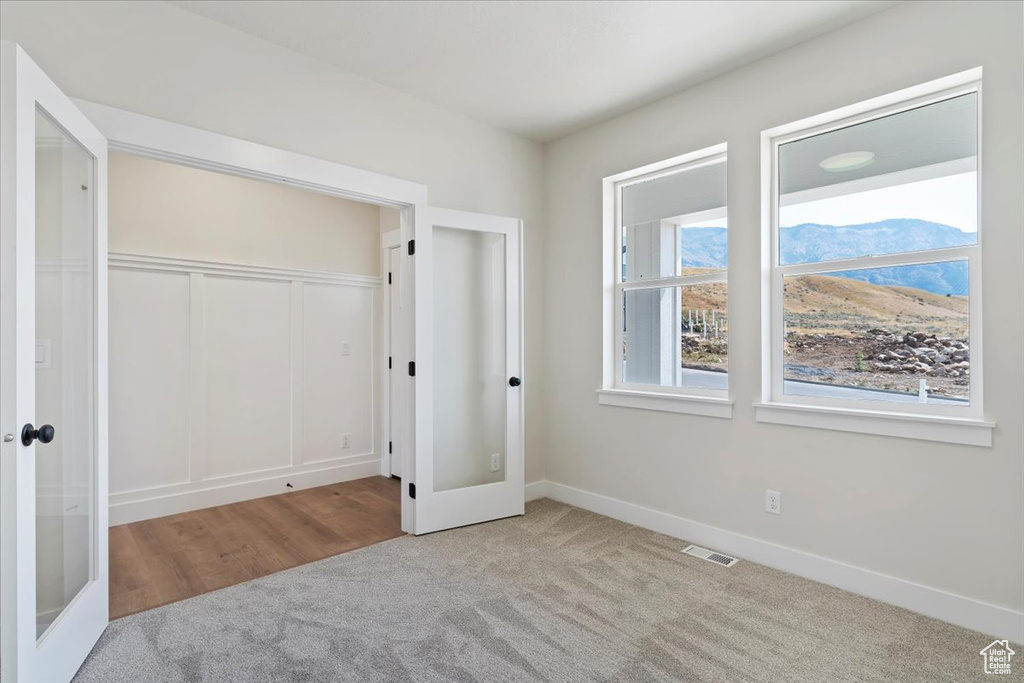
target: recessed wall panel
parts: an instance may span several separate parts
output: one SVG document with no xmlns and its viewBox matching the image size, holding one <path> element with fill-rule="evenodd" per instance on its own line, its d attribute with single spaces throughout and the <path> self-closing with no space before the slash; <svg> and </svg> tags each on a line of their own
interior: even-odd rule
<svg viewBox="0 0 1024 683">
<path fill-rule="evenodd" d="M 291 462 L 291 411 L 289 282 L 205 276 L 203 285 L 206 393 L 205 434 L 206 479 L 288 466 Z"/>
<path fill-rule="evenodd" d="M 302 355 L 303 417 L 302 434 L 303 462 L 310 462 L 373 452 L 372 358 L 373 290 L 365 287 L 306 283 L 303 287 L 303 351 Z M 348 435 L 348 446 L 344 446 L 343 435 Z"/>
<path fill-rule="evenodd" d="M 110 422 L 109 455 L 111 493 L 145 489 L 188 481 L 189 404 L 189 275 L 185 273 L 111 269 L 109 275 L 109 397 Z"/>
</svg>

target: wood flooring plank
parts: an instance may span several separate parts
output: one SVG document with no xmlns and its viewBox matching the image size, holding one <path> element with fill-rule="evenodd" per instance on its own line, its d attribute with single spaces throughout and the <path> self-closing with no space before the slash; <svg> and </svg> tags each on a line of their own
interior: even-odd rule
<svg viewBox="0 0 1024 683">
<path fill-rule="evenodd" d="M 341 553 L 400 536 L 401 487 L 397 479 L 372 477 L 112 527 L 110 533 L 110 614 L 112 619 L 124 616 Z"/>
</svg>

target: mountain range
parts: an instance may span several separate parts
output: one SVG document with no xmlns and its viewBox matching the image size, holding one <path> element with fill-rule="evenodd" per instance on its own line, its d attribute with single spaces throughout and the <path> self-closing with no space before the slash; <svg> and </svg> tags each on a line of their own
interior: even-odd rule
<svg viewBox="0 0 1024 683">
<path fill-rule="evenodd" d="M 890 219 L 874 223 L 840 226 L 809 223 L 780 228 L 781 264 L 787 265 L 828 261 L 851 258 L 972 245 L 976 243 L 977 233 L 966 232 L 952 226 L 918 219 Z M 968 294 L 968 268 L 965 260 L 912 266 L 886 267 L 830 274 L 880 285 L 910 287 L 941 295 L 962 296 Z M 723 227 L 684 228 L 682 267 L 720 268 L 727 266 L 727 230 Z"/>
</svg>

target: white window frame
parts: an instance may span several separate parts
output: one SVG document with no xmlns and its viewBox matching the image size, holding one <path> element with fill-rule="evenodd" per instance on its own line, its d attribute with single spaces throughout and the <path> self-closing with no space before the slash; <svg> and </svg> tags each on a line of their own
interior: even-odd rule
<svg viewBox="0 0 1024 683">
<path fill-rule="evenodd" d="M 625 291 L 728 282 L 728 268 L 720 273 L 686 276 L 676 276 L 628 282 L 622 282 L 622 235 L 621 206 L 622 190 L 628 186 L 715 163 L 727 162 L 727 145 L 723 143 L 603 178 L 603 250 L 604 254 L 603 321 L 603 368 L 602 387 L 597 391 L 600 404 L 724 418 L 731 418 L 733 402 L 729 397 L 730 388 L 725 390 L 627 383 L 623 379 L 623 319 L 622 302 Z M 712 218 L 725 212 L 711 211 L 693 215 L 695 219 Z M 680 244 L 676 238 L 676 258 L 678 262 Z"/>
<path fill-rule="evenodd" d="M 762 146 L 762 401 L 755 404 L 758 421 L 986 446 L 991 446 L 993 423 L 984 419 L 982 320 L 982 199 L 981 72 L 979 68 L 763 132 Z M 779 264 L 779 243 L 778 150 L 784 144 L 970 93 L 978 93 L 978 239 L 976 245 L 784 266 Z M 784 321 L 783 280 L 787 276 L 966 260 L 969 264 L 969 332 L 971 355 L 969 406 L 904 403 L 802 396 L 784 393 Z"/>
</svg>

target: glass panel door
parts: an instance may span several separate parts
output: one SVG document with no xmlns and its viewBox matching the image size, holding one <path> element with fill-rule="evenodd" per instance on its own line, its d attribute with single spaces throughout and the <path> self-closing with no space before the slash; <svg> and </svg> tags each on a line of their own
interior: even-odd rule
<svg viewBox="0 0 1024 683">
<path fill-rule="evenodd" d="M 72 678 L 108 624 L 106 265 L 106 140 L 16 44 L 0 40 L 0 97 L 4 122 L 0 129 L 0 313 L 0 520 L 0 679 L 5 681 L 62 683 Z"/>
<path fill-rule="evenodd" d="M 521 222 L 515 219 L 416 206 L 413 244 L 406 250 L 413 273 L 414 329 L 414 476 L 409 478 L 402 504 L 412 509 L 413 515 L 403 517 L 405 530 L 418 534 L 521 514 L 524 510 L 522 434 L 523 395 L 520 286 Z"/>
</svg>

